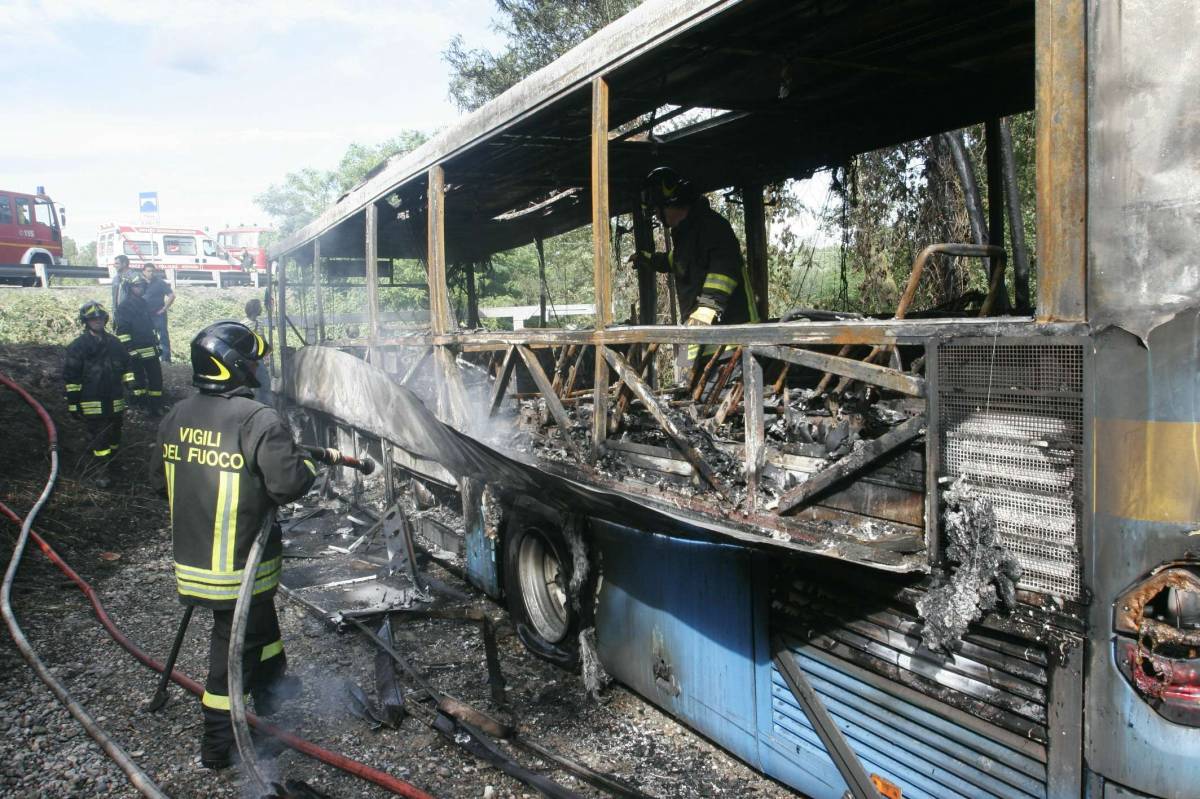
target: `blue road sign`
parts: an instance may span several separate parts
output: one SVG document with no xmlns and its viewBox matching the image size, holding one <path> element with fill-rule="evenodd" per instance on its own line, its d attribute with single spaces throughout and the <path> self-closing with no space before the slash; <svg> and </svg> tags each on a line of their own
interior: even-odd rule
<svg viewBox="0 0 1200 799">
<path fill-rule="evenodd" d="M 159 210 L 159 206 L 157 192 L 141 192 L 139 195 L 139 204 L 140 212 L 144 214 L 156 214 Z"/>
</svg>

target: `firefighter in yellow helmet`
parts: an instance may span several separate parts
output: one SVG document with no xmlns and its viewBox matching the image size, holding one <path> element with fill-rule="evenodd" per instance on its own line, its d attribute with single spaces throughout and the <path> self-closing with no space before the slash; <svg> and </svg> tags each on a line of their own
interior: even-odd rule
<svg viewBox="0 0 1200 799">
<path fill-rule="evenodd" d="M 171 510 L 175 572 L 180 602 L 212 608 L 213 622 L 208 675 L 202 700 L 203 728 L 200 763 L 215 770 L 231 765 L 234 742 L 227 684 L 227 660 L 233 612 L 246 560 L 253 542 L 267 517 L 273 518 L 278 506 L 298 499 L 310 489 L 316 474 L 315 464 L 295 442 L 275 410 L 253 399 L 252 389 L 257 388 L 256 366 L 270 349 L 263 339 L 243 324 L 223 320 L 200 331 L 191 343 L 193 382 L 200 392 L 175 405 L 161 423 L 150 475 L 155 488 L 166 493 Z M 244 676 L 258 715 L 270 715 L 299 691 L 299 681 L 285 676 L 286 661 L 273 599 L 280 578 L 282 543 L 278 523 L 272 527 L 256 578 L 245 640 Z"/>
</svg>

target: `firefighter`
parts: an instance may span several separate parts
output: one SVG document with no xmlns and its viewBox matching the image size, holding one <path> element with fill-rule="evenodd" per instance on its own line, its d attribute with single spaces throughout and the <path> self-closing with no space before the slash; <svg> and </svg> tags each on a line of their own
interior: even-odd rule
<svg viewBox="0 0 1200 799">
<path fill-rule="evenodd" d="M 657 214 L 670 233 L 670 253 L 638 253 L 638 265 L 671 274 L 676 287 L 680 311 L 689 326 L 759 322 L 757 308 L 748 289 L 749 280 L 739 243 L 730 223 L 710 206 L 707 198 L 697 192 L 691 182 L 669 167 L 657 167 L 644 178 L 641 200 L 644 209 Z M 689 357 L 695 360 L 697 347 L 689 347 Z"/>
<path fill-rule="evenodd" d="M 136 385 L 132 404 L 156 416 L 163 413 L 163 382 L 159 348 L 152 314 L 144 297 L 149 282 L 141 274 L 134 274 L 125 283 L 125 298 L 118 309 L 117 336 L 127 347 L 133 362 Z"/>
<path fill-rule="evenodd" d="M 208 675 L 202 700 L 203 730 L 200 764 L 216 770 L 231 765 L 234 744 L 227 684 L 227 661 L 233 612 L 246 558 L 266 519 L 273 520 L 263 558 L 257 573 L 245 639 L 244 677 L 258 715 L 270 716 L 299 692 L 299 680 L 285 676 L 286 661 L 273 599 L 280 578 L 282 543 L 279 525 L 273 521 L 277 506 L 294 501 L 307 492 L 317 475 L 314 463 L 294 441 L 275 410 L 252 399 L 257 365 L 270 349 L 263 339 L 240 323 L 225 320 L 209 326 L 196 335 L 191 344 L 193 383 L 200 392 L 175 405 L 161 424 L 150 474 L 154 488 L 167 496 L 171 512 L 177 593 L 182 604 L 212 608 L 213 618 Z"/>
<path fill-rule="evenodd" d="M 110 484 L 109 466 L 120 445 L 123 416 L 126 407 L 125 388 L 132 385 L 134 378 L 128 353 L 120 341 L 105 330 L 109 315 L 98 301 L 91 300 L 80 307 L 78 317 L 85 330 L 67 348 L 63 374 L 68 412 L 84 422 L 96 468 L 94 483 L 103 489 Z"/>
<path fill-rule="evenodd" d="M 129 258 L 123 254 L 118 254 L 114 260 L 115 272 L 111 281 L 111 307 L 117 312 L 126 295 L 125 287 L 126 280 L 132 275 Z M 119 318 L 119 312 L 114 320 L 114 329 Z"/>
</svg>

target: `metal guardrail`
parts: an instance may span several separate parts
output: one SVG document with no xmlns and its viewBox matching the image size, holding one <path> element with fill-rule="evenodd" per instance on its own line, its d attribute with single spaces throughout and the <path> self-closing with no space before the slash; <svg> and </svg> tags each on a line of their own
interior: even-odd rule
<svg viewBox="0 0 1200 799">
<path fill-rule="evenodd" d="M 54 266 L 15 264 L 0 264 L 0 281 L 12 282 L 18 281 L 25 286 L 46 286 L 48 280 L 52 283 L 54 279 L 71 278 L 94 279 L 105 283 L 111 278 L 107 267 L 74 265 Z M 220 274 L 220 286 L 247 285 L 256 284 L 255 273 L 227 270 L 186 269 L 188 270 L 165 270 L 168 280 L 173 276 L 175 285 L 218 285 L 214 275 Z"/>
<path fill-rule="evenodd" d="M 0 264 L 0 278 L 13 278 L 31 281 L 42 278 L 43 272 L 51 278 L 80 278 L 107 279 L 109 275 L 107 268 L 96 266 L 59 266 L 43 267 L 39 265 L 7 264 Z"/>
</svg>

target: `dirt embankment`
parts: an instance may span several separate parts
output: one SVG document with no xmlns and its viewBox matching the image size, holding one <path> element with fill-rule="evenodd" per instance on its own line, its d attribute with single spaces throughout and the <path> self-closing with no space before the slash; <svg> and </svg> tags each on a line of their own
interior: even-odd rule
<svg viewBox="0 0 1200 799">
<path fill-rule="evenodd" d="M 121 476 L 108 490 L 97 490 L 80 476 L 88 454 L 79 426 L 65 414 L 59 378 L 61 347 L 0 345 L 0 369 L 34 393 L 60 424 L 62 476 L 37 527 L 99 593 L 116 623 L 155 657 L 164 658 L 182 611 L 175 600 L 166 505 L 147 488 L 144 466 L 154 439 L 154 421 L 138 415 L 127 416 Z M 511 705 L 522 733 L 565 755 L 615 775 L 655 797 L 792 796 L 618 686 L 606 691 L 603 705 L 587 699 L 579 675 L 564 673 L 526 653 L 500 608 L 435 566 L 436 577 L 470 596 L 465 606 L 479 608 L 497 621 L 497 638 Z M 36 649 L 74 694 L 172 797 L 235 799 L 248 795 L 236 770 L 215 774 L 198 766 L 199 702 L 174 686 L 168 706 L 153 716 L 140 710 L 153 691 L 156 675 L 134 661 L 102 632 L 81 594 L 35 550 L 28 551 L 14 590 L 16 613 Z M 534 797 L 537 792 L 485 765 L 411 716 L 396 729 L 374 729 L 348 712 L 344 684 L 350 680 L 372 693 L 374 649 L 355 633 L 333 633 L 297 607 L 279 599 L 281 622 L 291 670 L 305 681 L 304 694 L 275 720 L 328 748 L 405 778 L 438 797 Z M 0 796 L 133 797 L 137 794 L 25 665 L 13 646 L 0 646 Z M 437 620 L 407 622 L 395 633 L 399 649 L 436 687 L 486 709 L 488 690 L 483 645 L 476 627 Z M 46 477 L 48 462 L 42 432 L 32 412 L 9 391 L 0 390 L 0 427 L 3 431 L 0 497 L 20 513 L 28 509 Z M 289 751 L 274 761 L 278 774 L 306 781 L 335 797 L 385 797 L 383 791 Z M 196 613 L 177 667 L 201 682 L 205 674 L 209 616 Z M 537 758 L 500 744 L 521 762 L 585 796 L 603 795 Z M 176 364 L 166 370 L 168 395 L 177 399 L 188 393 L 189 371 Z M 0 520 L 6 547 L 14 540 L 16 527 Z"/>
</svg>

